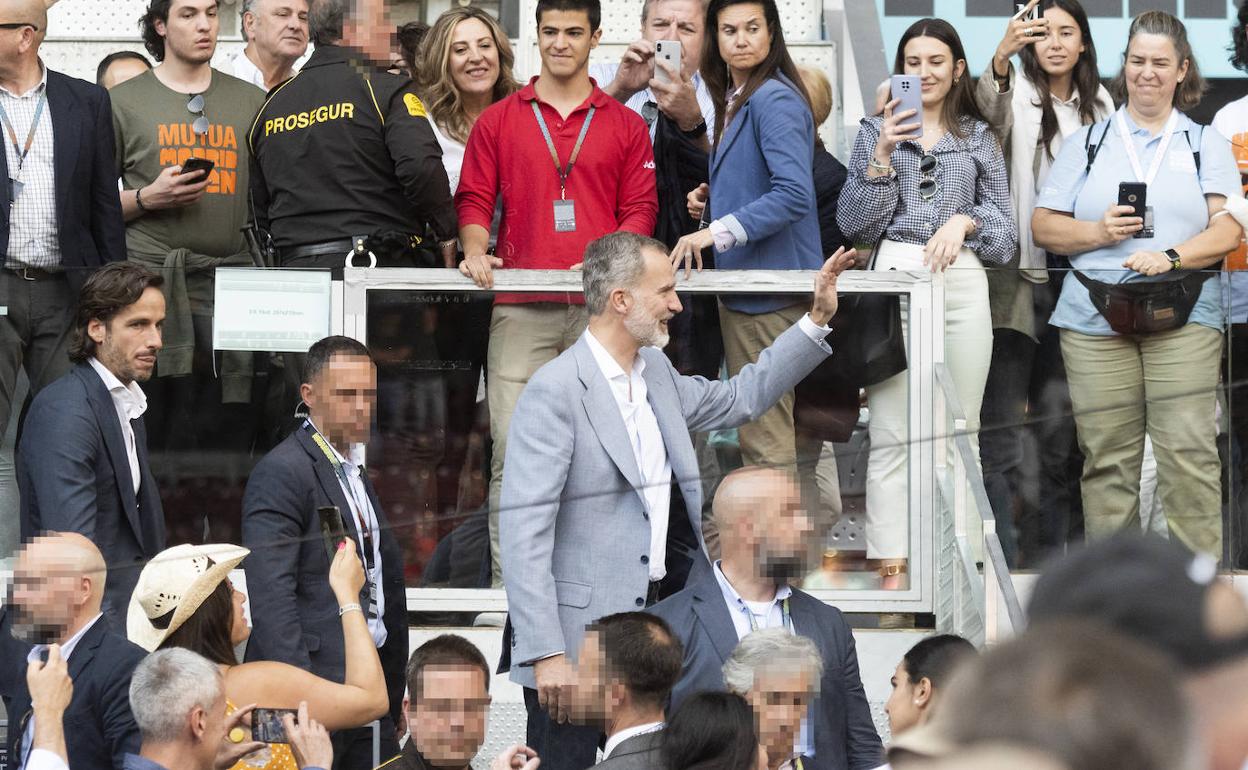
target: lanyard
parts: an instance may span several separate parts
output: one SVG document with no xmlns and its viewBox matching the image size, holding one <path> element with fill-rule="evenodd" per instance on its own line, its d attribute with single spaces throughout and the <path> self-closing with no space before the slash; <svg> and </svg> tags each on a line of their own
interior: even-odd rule
<svg viewBox="0 0 1248 770">
<path fill-rule="evenodd" d="M 313 440 L 321 450 L 333 468 L 336 476 L 347 493 L 349 506 L 364 545 L 364 562 L 369 572 L 374 570 L 375 557 L 372 532 L 367 520 L 364 506 L 357 497 L 353 486 L 342 465 L 328 443 L 316 428 L 309 420 L 307 427 L 311 431 Z"/>
<path fill-rule="evenodd" d="M 1124 110 L 1120 109 L 1115 116 L 1115 121 L 1126 152 L 1137 181 L 1150 185 L 1155 178 L 1158 172 L 1176 128 L 1178 120 L 1178 110 L 1173 110 L 1165 126 L 1160 143 L 1157 148 L 1150 164 L 1147 175 L 1144 174 L 1135 146 L 1126 123 Z"/>
<path fill-rule="evenodd" d="M 34 116 L 24 146 L 19 145 L 15 129 L 1 103 L 0 104 L 0 116 L 18 158 L 19 176 L 25 160 L 32 146 L 46 103 L 46 89 L 41 91 Z"/>
<path fill-rule="evenodd" d="M 781 601 L 783 627 L 790 634 L 794 633 L 790 612 L 789 603 L 789 599 L 787 598 Z M 754 613 L 746 606 L 747 614 L 750 625 L 751 632 L 758 631 L 760 627 Z"/>
<path fill-rule="evenodd" d="M 577 158 L 595 112 L 596 108 L 591 106 L 589 109 L 573 149 L 566 168 L 561 165 L 551 136 L 536 99 L 530 103 L 550 153 L 560 180 L 561 193 L 561 200 L 566 199 L 566 183 Z"/>
</svg>

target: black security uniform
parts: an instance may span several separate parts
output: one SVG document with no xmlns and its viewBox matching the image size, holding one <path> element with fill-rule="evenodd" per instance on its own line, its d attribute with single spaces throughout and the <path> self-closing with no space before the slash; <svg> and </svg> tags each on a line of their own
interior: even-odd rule
<svg viewBox="0 0 1248 770">
<path fill-rule="evenodd" d="M 456 218 L 438 143 L 408 78 L 380 71 L 347 49 L 336 45 L 319 45 L 299 73 L 272 91 L 253 123 L 248 138 L 252 154 L 251 187 L 257 225 L 271 232 L 281 265 L 340 267 L 356 238 L 370 237 L 369 247 L 383 262 L 400 265 L 417 252 L 416 245 L 428 232 L 439 242 L 457 236 Z"/>
</svg>

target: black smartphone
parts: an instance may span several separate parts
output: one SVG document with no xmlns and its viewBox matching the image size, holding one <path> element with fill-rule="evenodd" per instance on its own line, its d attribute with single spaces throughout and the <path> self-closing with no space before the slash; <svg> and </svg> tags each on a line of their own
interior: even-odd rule
<svg viewBox="0 0 1248 770">
<path fill-rule="evenodd" d="M 182 165 L 181 174 L 196 173 L 202 173 L 205 178 L 216 167 L 214 162 L 205 158 L 195 157 L 190 157 Z"/>
<path fill-rule="evenodd" d="M 1119 185 L 1118 204 L 1124 206 L 1131 206 L 1133 210 L 1132 216 L 1140 217 L 1143 221 L 1143 227 L 1132 236 L 1137 239 L 1154 237 L 1154 232 L 1151 208 L 1147 206 L 1147 185 L 1139 182 L 1121 182 Z"/>
<path fill-rule="evenodd" d="M 317 509 L 322 537 L 328 558 L 332 561 L 341 543 L 346 539 L 345 527 L 340 510 L 337 506 L 324 506 Z"/>
<path fill-rule="evenodd" d="M 282 720 L 283 715 L 290 713 L 297 723 L 297 709 L 256 708 L 251 712 L 252 726 L 252 740 L 269 744 L 280 744 L 289 743 Z"/>
</svg>

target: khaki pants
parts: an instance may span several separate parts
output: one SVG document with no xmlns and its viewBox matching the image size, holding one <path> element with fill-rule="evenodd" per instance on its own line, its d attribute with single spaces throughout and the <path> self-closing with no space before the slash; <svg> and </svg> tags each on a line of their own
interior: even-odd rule
<svg viewBox="0 0 1248 770">
<path fill-rule="evenodd" d="M 1062 352 L 1067 371 L 1080 446 L 1085 456 L 1081 486 L 1088 538 L 1104 537 L 1124 529 L 1140 527 L 1139 486 L 1146 433 L 1152 439 L 1157 463 L 1157 493 L 1172 532 L 1189 548 L 1222 557 L 1220 465 L 1216 444 L 1215 407 L 1223 335 L 1219 331 L 1193 323 L 1172 331 L 1140 336 L 1091 336 L 1068 330 L 1061 330 Z"/>
<path fill-rule="evenodd" d="M 528 381 L 539 368 L 573 345 L 586 328 L 588 318 L 585 306 L 557 303 L 496 304 L 492 314 L 486 373 L 487 395 L 493 444 L 489 501 L 489 525 L 493 585 L 502 586 L 499 526 L 501 487 L 507 435 L 512 414 L 521 392 Z"/>
<path fill-rule="evenodd" d="M 772 344 L 779 335 L 798 322 L 808 308 L 803 302 L 773 312 L 754 315 L 731 310 L 720 303 L 719 311 L 726 363 L 729 375 L 734 377 L 746 365 L 757 361 L 761 352 Z M 795 473 L 796 457 L 793 412 L 794 394 L 790 391 L 755 421 L 741 426 L 738 430 L 743 465 L 778 466 Z"/>
</svg>

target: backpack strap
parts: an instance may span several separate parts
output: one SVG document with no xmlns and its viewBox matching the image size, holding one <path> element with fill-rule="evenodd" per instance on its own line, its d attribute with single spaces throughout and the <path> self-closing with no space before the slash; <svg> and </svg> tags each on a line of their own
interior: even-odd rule
<svg viewBox="0 0 1248 770">
<path fill-rule="evenodd" d="M 1110 128 L 1111 119 L 1103 120 L 1104 128 L 1099 139 L 1095 145 L 1090 144 L 1092 134 L 1098 124 L 1091 124 L 1085 137 L 1084 147 L 1087 154 L 1087 163 L 1085 169 L 1085 176 L 1089 173 Z"/>
</svg>

